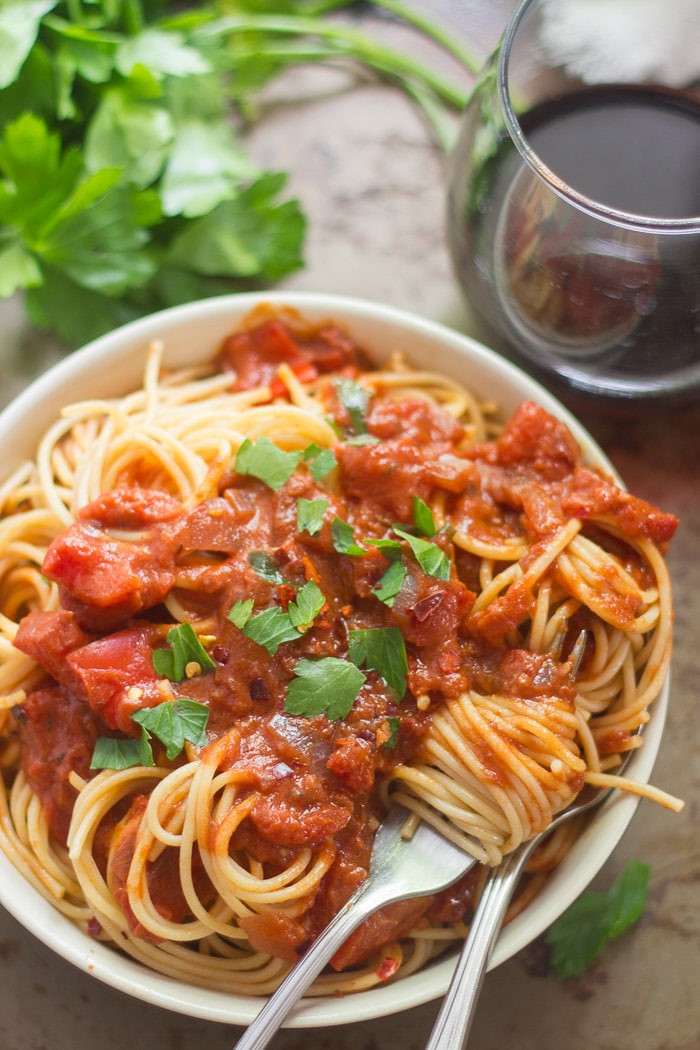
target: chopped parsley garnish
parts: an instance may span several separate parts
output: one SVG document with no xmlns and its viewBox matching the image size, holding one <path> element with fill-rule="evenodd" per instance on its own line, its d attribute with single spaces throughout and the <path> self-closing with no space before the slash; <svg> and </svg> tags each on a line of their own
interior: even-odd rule
<svg viewBox="0 0 700 1050">
<path fill-rule="evenodd" d="M 132 714 L 132 719 L 159 739 L 165 745 L 167 758 L 172 761 L 183 749 L 186 741 L 203 748 L 207 743 L 206 728 L 209 716 L 209 710 L 207 706 L 189 698 L 181 697 L 171 702 L 167 701 L 153 707 L 140 709 Z"/>
<path fill-rule="evenodd" d="M 387 559 L 393 561 L 401 559 L 402 550 L 400 541 L 389 539 L 367 539 L 366 542 L 379 550 Z"/>
<path fill-rule="evenodd" d="M 620 874 L 608 892 L 588 892 L 581 895 L 555 922 L 545 934 L 545 940 L 551 951 L 550 960 L 559 978 L 563 980 L 580 976 L 597 957 L 607 942 L 621 934 L 639 919 L 643 912 L 646 901 L 649 875 L 649 866 L 633 859 Z"/>
<path fill-rule="evenodd" d="M 290 601 L 287 612 L 292 625 L 300 632 L 305 632 L 311 625 L 324 606 L 326 599 L 317 584 L 312 580 L 306 583 L 299 591 L 295 601 Z"/>
<path fill-rule="evenodd" d="M 303 457 L 304 462 L 308 464 L 312 476 L 316 482 L 320 482 L 324 478 L 337 466 L 337 461 L 333 449 L 321 447 L 316 444 L 311 444 L 304 450 Z"/>
<path fill-rule="evenodd" d="M 392 607 L 405 579 L 407 571 L 405 565 L 399 560 L 393 560 L 387 569 L 372 589 L 372 593 L 387 606 Z"/>
<path fill-rule="evenodd" d="M 90 769 L 103 769 L 122 770 L 138 765 L 151 766 L 155 764 L 147 730 L 142 729 L 140 736 L 135 739 L 125 739 L 106 737 L 100 737 L 96 740 L 90 764 Z"/>
<path fill-rule="evenodd" d="M 431 509 L 420 497 L 414 496 L 413 501 L 413 513 L 415 528 L 424 536 L 429 537 L 434 535 L 437 530 L 433 514 Z"/>
<path fill-rule="evenodd" d="M 151 734 L 158 738 L 166 748 L 166 754 L 169 760 L 176 758 L 182 751 L 186 741 L 200 747 L 207 745 L 206 728 L 210 712 L 207 706 L 184 696 L 173 701 L 166 701 L 153 707 L 141 708 L 131 715 L 132 720 L 141 726 L 140 737 L 127 739 L 100 737 L 96 741 L 90 765 L 90 769 L 106 769 L 121 770 L 138 765 L 151 766 L 155 765 L 151 743 Z"/>
<path fill-rule="evenodd" d="M 284 710 L 291 714 L 311 717 L 324 714 L 331 719 L 342 719 L 349 713 L 365 680 L 364 674 L 351 662 L 337 657 L 326 657 L 314 660 L 305 658 L 299 660 L 294 668 L 294 677 L 289 684 L 284 703 Z"/>
<path fill-rule="evenodd" d="M 335 382 L 338 399 L 349 415 L 352 427 L 356 435 L 363 435 L 367 432 L 366 416 L 370 398 L 370 392 L 363 386 L 354 380 L 350 379 L 340 379 Z"/>
<path fill-rule="evenodd" d="M 374 670 L 386 683 L 400 701 L 406 692 L 406 677 L 408 666 L 404 638 L 399 628 L 393 627 L 378 628 L 358 629 L 350 630 L 348 654 L 350 660 L 358 667 L 364 667 Z"/>
<path fill-rule="evenodd" d="M 249 599 L 241 600 L 236 601 L 227 614 L 227 619 L 240 629 L 242 629 L 251 617 L 254 606 L 254 598 Z"/>
<path fill-rule="evenodd" d="M 263 435 L 254 442 L 246 438 L 239 448 L 235 460 L 234 468 L 238 474 L 256 477 L 275 491 L 279 490 L 292 476 L 302 457 L 301 451 L 285 452 Z"/>
<path fill-rule="evenodd" d="M 227 618 L 249 638 L 266 649 L 269 655 L 273 656 L 282 643 L 296 640 L 311 627 L 314 620 L 325 604 L 325 598 L 315 581 L 308 581 L 299 590 L 294 601 L 290 601 L 286 611 L 279 606 L 273 606 L 253 616 L 254 599 L 236 601 L 229 611 Z"/>
<path fill-rule="evenodd" d="M 354 556 L 361 556 L 367 553 L 366 549 L 358 545 L 355 540 L 353 527 L 347 522 L 336 516 L 333 520 L 331 526 L 331 532 L 333 540 L 334 548 L 337 552 Z"/>
<path fill-rule="evenodd" d="M 216 665 L 200 641 L 190 623 L 186 622 L 169 629 L 166 639 L 171 648 L 155 650 L 152 654 L 152 664 L 157 673 L 171 681 L 180 682 L 186 677 L 192 677 L 193 673 L 201 673 L 215 669 Z"/>
<path fill-rule="evenodd" d="M 288 582 L 271 555 L 264 551 L 251 551 L 248 556 L 248 560 L 251 566 L 259 577 L 274 585 L 282 585 Z"/>
<path fill-rule="evenodd" d="M 394 532 L 408 543 L 414 556 L 425 573 L 441 580 L 449 580 L 451 569 L 450 560 L 442 549 L 434 543 L 413 535 L 395 525 Z"/>
<path fill-rule="evenodd" d="M 296 640 L 300 637 L 300 633 L 292 623 L 289 614 L 277 606 L 273 606 L 248 619 L 242 628 L 244 634 L 253 641 L 265 648 L 270 656 L 275 654 L 280 644 L 290 641 Z"/>
<path fill-rule="evenodd" d="M 322 498 L 311 500 L 300 498 L 297 501 L 297 531 L 302 532 L 306 531 L 309 535 L 314 536 L 318 534 L 322 527 L 324 516 L 329 505 L 329 500 Z"/>
</svg>

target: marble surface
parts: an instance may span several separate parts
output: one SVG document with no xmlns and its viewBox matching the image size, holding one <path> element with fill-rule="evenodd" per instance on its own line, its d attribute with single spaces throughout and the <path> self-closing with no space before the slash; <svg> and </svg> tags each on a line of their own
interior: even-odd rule
<svg viewBox="0 0 700 1050">
<path fill-rule="evenodd" d="M 593 884 L 605 889 L 630 858 L 642 859 L 652 867 L 648 907 L 638 926 L 610 946 L 585 976 L 563 984 L 544 972 L 535 945 L 487 975 L 469 1043 L 476 1050 L 555 1050 L 697 1050 L 700 1046 L 700 836 L 697 831 L 700 805 L 700 717 L 697 713 L 698 639 L 700 608 L 700 404 L 657 409 L 638 419 L 615 420 L 598 404 L 578 413 L 634 491 L 678 514 L 682 521 L 668 558 L 675 589 L 676 618 L 671 701 L 666 733 L 652 779 L 688 801 L 679 817 L 643 801 L 621 844 Z M 310 221 L 306 268 L 285 283 L 289 288 L 348 293 L 404 307 L 477 336 L 481 334 L 459 294 L 449 266 L 443 235 L 443 159 L 411 105 L 393 89 L 310 72 L 279 86 L 263 121 L 248 138 L 251 150 L 261 163 L 286 168 Z M 233 1047 L 241 1030 L 179 1016 L 129 999 L 61 961 L 0 910 L 0 1050 L 226 1050 Z M 431 1003 L 393 1017 L 315 1032 L 282 1031 L 271 1044 L 278 1050 L 416 1050 L 425 1045 L 438 1005 Z M 0 304 L 0 398 L 5 401 L 60 354 L 56 345 L 26 328 L 19 302 Z M 416 0 L 413 6 L 440 17 L 485 52 L 493 44 L 512 4 L 509 0 Z M 385 36 L 424 55 L 426 46 L 387 24 L 380 27 Z"/>
</svg>

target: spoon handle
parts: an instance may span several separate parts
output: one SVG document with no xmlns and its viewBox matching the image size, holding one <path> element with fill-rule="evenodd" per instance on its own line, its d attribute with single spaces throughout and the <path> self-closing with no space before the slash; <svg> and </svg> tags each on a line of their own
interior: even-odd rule
<svg viewBox="0 0 700 1050">
<path fill-rule="evenodd" d="M 442 1004 L 425 1050 L 461 1050 L 465 1046 L 489 958 L 523 867 L 531 851 L 531 843 L 525 843 L 504 858 L 497 868 L 489 873 L 447 993 Z"/>
</svg>

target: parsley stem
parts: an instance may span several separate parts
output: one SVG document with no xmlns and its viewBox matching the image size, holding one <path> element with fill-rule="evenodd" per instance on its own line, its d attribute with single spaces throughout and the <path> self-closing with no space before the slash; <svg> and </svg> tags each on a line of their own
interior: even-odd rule
<svg viewBox="0 0 700 1050">
<path fill-rule="evenodd" d="M 82 25 L 83 21 L 83 13 L 81 0 L 66 0 L 66 7 L 69 21 L 74 23 L 77 25 Z"/>
<path fill-rule="evenodd" d="M 431 19 L 411 10 L 397 0 L 373 0 L 375 6 L 384 8 L 432 39 L 455 57 L 469 72 L 476 74 L 481 68 L 484 62 L 483 58 L 468 50 L 458 39 L 451 35 Z"/>
<path fill-rule="evenodd" d="M 415 80 L 424 88 L 428 88 L 442 101 L 457 109 L 463 109 L 468 94 L 460 87 L 411 57 L 376 43 L 364 35 L 350 28 L 324 22 L 318 19 L 297 16 L 285 17 L 259 15 L 243 16 L 228 15 L 217 19 L 198 29 L 197 35 L 212 37 L 240 32 L 264 32 L 275 34 L 316 37 L 336 45 L 338 51 L 331 54 L 341 54 L 365 64 L 381 74 L 408 86 Z"/>
<path fill-rule="evenodd" d="M 126 31 L 131 35 L 137 35 L 144 27 L 144 14 L 141 0 L 124 0 L 123 14 Z"/>
</svg>

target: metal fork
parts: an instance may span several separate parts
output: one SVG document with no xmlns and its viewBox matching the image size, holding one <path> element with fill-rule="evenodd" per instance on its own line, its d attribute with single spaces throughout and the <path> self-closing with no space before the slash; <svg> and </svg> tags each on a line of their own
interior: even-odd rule
<svg viewBox="0 0 700 1050">
<path fill-rule="evenodd" d="M 438 892 L 455 882 L 477 862 L 425 822 L 419 823 L 410 838 L 404 837 L 403 831 L 410 814 L 405 808 L 395 804 L 378 829 L 375 837 L 368 876 L 271 996 L 236 1045 L 234 1050 L 263 1050 L 298 1000 L 354 929 L 366 918 L 381 907 L 394 902 Z"/>
<path fill-rule="evenodd" d="M 580 814 L 601 804 L 616 788 L 605 787 L 584 792 L 565 809 L 555 816 L 547 828 L 506 855 L 497 867 L 490 869 L 471 922 L 470 927 L 448 989 L 426 1046 L 426 1050 L 461 1050 L 465 1047 L 491 953 L 504 919 L 506 911 L 528 858 L 556 827 Z M 618 775 L 622 773 L 634 751 L 630 750 L 616 771 Z"/>
</svg>

